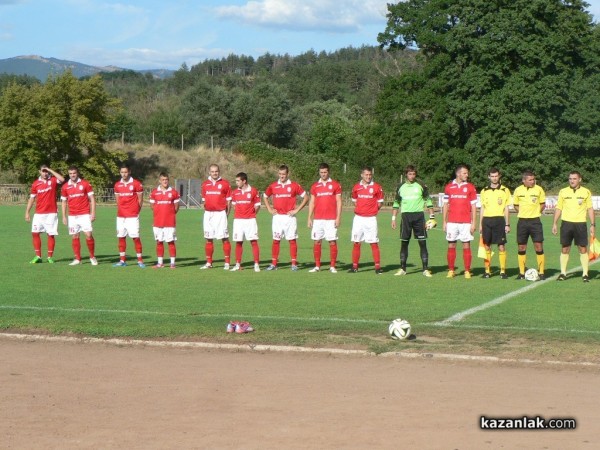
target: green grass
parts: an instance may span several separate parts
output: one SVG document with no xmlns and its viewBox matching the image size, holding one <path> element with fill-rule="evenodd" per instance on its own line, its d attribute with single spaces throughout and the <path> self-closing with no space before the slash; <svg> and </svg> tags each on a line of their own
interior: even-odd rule
<svg viewBox="0 0 600 450">
<path fill-rule="evenodd" d="M 235 273 L 222 271 L 222 246 L 216 244 L 216 268 L 206 271 L 198 270 L 204 259 L 204 241 L 201 228 L 202 210 L 181 210 L 178 216 L 178 269 L 141 270 L 134 264 L 121 269 L 111 267 L 117 259 L 114 207 L 100 207 L 95 225 L 96 251 L 100 266 L 92 267 L 86 258 L 87 250 L 83 244 L 84 265 L 68 267 L 73 255 L 65 226 L 60 226 L 55 255 L 56 264 L 27 264 L 33 255 L 28 223 L 23 220 L 24 207 L 1 206 L 3 237 L 1 257 L 0 329 L 107 337 L 114 336 L 137 338 L 201 340 L 242 343 L 263 343 L 370 349 L 377 352 L 403 350 L 464 352 L 503 355 L 539 355 L 591 360 L 599 359 L 600 321 L 597 268 L 592 266 L 590 284 L 582 283 L 578 273 L 564 283 L 549 281 L 493 307 L 483 310 L 447 327 L 439 327 L 436 322 L 532 284 L 516 280 L 516 252 L 513 233 L 509 238 L 509 280 L 482 279 L 482 260 L 474 259 L 475 278 L 467 281 L 461 276 L 451 280 L 446 279 L 446 243 L 441 229 L 432 230 L 428 242 L 433 279 L 421 276 L 418 245 L 411 241 L 409 276 L 393 277 L 398 267 L 399 240 L 396 231 L 390 229 L 390 211 L 382 212 L 380 218 L 380 242 L 384 275 L 374 275 L 370 247 L 363 244 L 360 273 L 345 274 L 351 260 L 351 244 L 349 240 L 352 212 L 344 213 L 339 244 L 340 273 L 307 273 L 312 264 L 312 246 L 304 214 L 300 218 L 299 256 L 304 269 L 296 273 L 289 271 L 289 245 L 282 243 L 280 271 L 255 273 L 252 269 L 250 245 L 246 242 L 244 249 L 245 270 Z M 400 342 L 387 339 L 387 323 L 398 316 L 411 321 L 416 339 Z M 558 274 L 559 239 L 550 233 L 551 218 L 547 217 L 545 223 L 548 276 Z M 151 232 L 151 212 L 145 207 L 142 214 L 142 239 L 146 263 L 155 262 L 155 250 Z M 270 216 L 262 210 L 259 216 L 262 267 L 270 263 Z M 250 320 L 258 331 L 245 335 L 229 335 L 224 332 L 228 320 Z M 579 266 L 579 259 L 573 250 L 569 267 Z M 128 240 L 128 252 L 132 262 L 133 244 Z M 535 254 L 529 248 L 529 262 L 533 266 Z M 328 261 L 328 250 L 325 244 L 323 261 Z M 457 262 L 462 265 L 461 251 Z"/>
</svg>

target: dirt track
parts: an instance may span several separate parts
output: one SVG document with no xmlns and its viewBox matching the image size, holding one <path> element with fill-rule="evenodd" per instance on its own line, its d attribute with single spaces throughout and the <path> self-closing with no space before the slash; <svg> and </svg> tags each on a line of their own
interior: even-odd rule
<svg viewBox="0 0 600 450">
<path fill-rule="evenodd" d="M 596 448 L 600 439 L 600 377 L 597 369 L 512 367 L 491 363 L 451 363 L 446 361 L 372 357 L 348 357 L 307 354 L 284 354 L 127 347 L 109 345 L 14 341 L 0 338 L 1 383 L 0 448 L 237 448 L 274 449 L 289 448 L 419 448 L 467 449 L 498 448 Z M 570 431 L 480 431 L 479 415 L 493 416 L 576 417 L 578 429 Z"/>
</svg>

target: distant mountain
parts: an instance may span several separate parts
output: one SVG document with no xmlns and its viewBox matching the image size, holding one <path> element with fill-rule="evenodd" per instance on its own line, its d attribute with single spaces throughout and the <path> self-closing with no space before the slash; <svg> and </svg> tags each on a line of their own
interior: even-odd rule
<svg viewBox="0 0 600 450">
<path fill-rule="evenodd" d="M 44 82 L 50 75 L 58 75 L 70 69 L 74 76 L 78 78 L 93 75 L 102 72 L 113 72 L 127 69 L 111 66 L 92 66 L 76 62 L 51 58 L 45 58 L 41 56 L 33 55 L 19 56 L 6 59 L 0 59 L 0 73 L 4 73 L 18 75 L 28 75 L 39 79 Z M 154 70 L 143 70 L 137 72 L 144 73 L 151 73 L 154 78 L 167 78 L 173 75 L 173 71 L 164 69 L 156 69 Z"/>
</svg>

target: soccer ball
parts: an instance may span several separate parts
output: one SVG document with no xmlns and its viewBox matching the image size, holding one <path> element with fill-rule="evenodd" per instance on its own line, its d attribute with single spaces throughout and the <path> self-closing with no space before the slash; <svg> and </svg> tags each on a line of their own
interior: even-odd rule
<svg viewBox="0 0 600 450">
<path fill-rule="evenodd" d="M 426 221 L 425 225 L 427 230 L 430 230 L 436 227 L 437 225 L 437 221 L 434 219 L 430 219 Z"/>
<path fill-rule="evenodd" d="M 532 268 L 526 271 L 524 276 L 527 281 L 538 281 L 539 279 L 539 274 L 537 270 Z"/>
<path fill-rule="evenodd" d="M 405 340 L 410 336 L 411 332 L 411 326 L 409 322 L 403 319 L 400 318 L 393 320 L 390 324 L 388 329 L 390 337 L 397 340 Z"/>
</svg>

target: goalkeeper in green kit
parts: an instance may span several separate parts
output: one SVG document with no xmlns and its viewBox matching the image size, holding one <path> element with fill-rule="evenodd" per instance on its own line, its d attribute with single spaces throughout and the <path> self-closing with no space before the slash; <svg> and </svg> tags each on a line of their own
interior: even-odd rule
<svg viewBox="0 0 600 450">
<path fill-rule="evenodd" d="M 408 165 L 405 170 L 406 180 L 399 186 L 397 190 L 392 212 L 392 228 L 396 229 L 398 211 L 401 215 L 400 237 L 401 241 L 400 258 L 400 269 L 396 272 L 396 276 L 406 275 L 406 268 L 409 242 L 413 233 L 419 244 L 424 276 L 431 277 L 432 275 L 428 265 L 428 252 L 426 244 L 427 234 L 427 230 L 435 227 L 437 224 L 434 218 L 433 205 L 427 186 L 416 180 L 417 172 L 414 166 Z M 425 221 L 424 212 L 425 206 L 428 210 L 429 214 L 429 220 Z"/>
</svg>

